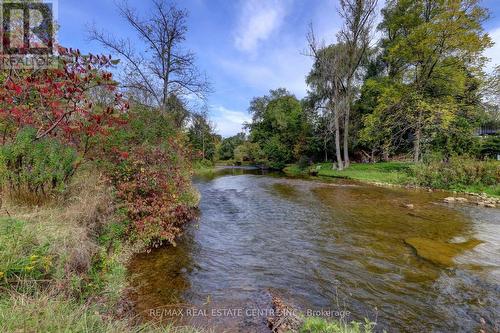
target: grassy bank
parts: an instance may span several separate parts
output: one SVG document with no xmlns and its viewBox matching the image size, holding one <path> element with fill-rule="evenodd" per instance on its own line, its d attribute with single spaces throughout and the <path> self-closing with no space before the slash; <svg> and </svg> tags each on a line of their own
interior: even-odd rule
<svg viewBox="0 0 500 333">
<path fill-rule="evenodd" d="M 304 169 L 296 165 L 291 165 L 284 169 L 284 172 L 289 175 L 296 176 L 307 175 L 311 173 L 315 173 L 319 176 L 339 178 L 363 181 L 372 182 L 376 182 L 392 184 L 406 184 L 411 180 L 408 172 L 411 167 L 411 163 L 397 162 L 385 162 L 387 163 L 365 164 L 353 164 L 348 168 L 341 171 L 333 169 L 331 163 L 325 163 L 317 164 L 311 167 Z"/>
<path fill-rule="evenodd" d="M 131 253 L 126 243 L 125 232 L 118 207 L 113 206 L 113 191 L 96 170 L 82 170 L 74 178 L 65 195 L 51 198 L 35 206 L 4 197 L 0 220 L 0 332 L 174 332 L 179 330 L 149 326 L 133 326 L 131 305 L 125 296 L 127 286 L 125 265 Z"/>
<path fill-rule="evenodd" d="M 467 193 L 484 193 L 493 197 L 500 197 L 500 186 L 496 180 L 500 172 L 500 162 L 493 161 L 487 162 L 483 162 L 475 161 L 471 162 L 463 161 L 457 161 L 455 165 L 448 166 L 418 165 L 408 162 L 386 162 L 367 164 L 360 164 L 354 163 L 348 168 L 341 171 L 333 169 L 331 163 L 325 163 L 317 164 L 307 168 L 300 168 L 297 164 L 290 165 L 284 169 L 285 173 L 291 176 L 303 176 L 313 174 L 318 176 L 348 179 L 373 183 L 382 183 L 386 184 L 419 186 Z M 487 173 L 486 177 L 494 178 L 484 181 L 478 174 Z M 469 179 L 474 177 L 478 179 Z M 468 166 L 467 163 L 473 164 Z M 487 169 L 490 171 L 483 171 Z"/>
</svg>

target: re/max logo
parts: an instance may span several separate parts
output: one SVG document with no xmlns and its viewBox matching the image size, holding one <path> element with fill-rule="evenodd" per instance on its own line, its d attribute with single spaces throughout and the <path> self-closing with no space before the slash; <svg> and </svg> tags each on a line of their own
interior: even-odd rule
<svg viewBox="0 0 500 333">
<path fill-rule="evenodd" d="M 44 55 L 53 54 L 55 29 L 54 24 L 54 15 L 55 3 L 52 1 L 42 1 L 38 2 L 26 1 L 0 1 L 1 29 L 2 48 L 0 52 L 6 55 Z"/>
</svg>

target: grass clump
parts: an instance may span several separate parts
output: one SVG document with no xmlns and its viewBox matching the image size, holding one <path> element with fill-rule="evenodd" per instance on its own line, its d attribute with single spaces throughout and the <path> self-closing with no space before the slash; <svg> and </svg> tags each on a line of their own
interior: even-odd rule
<svg viewBox="0 0 500 333">
<path fill-rule="evenodd" d="M 376 323 L 371 322 L 367 320 L 363 323 L 357 322 L 345 323 L 338 321 L 329 321 L 325 319 L 321 318 L 313 317 L 306 318 L 302 326 L 299 331 L 301 333 L 372 333 Z"/>
<path fill-rule="evenodd" d="M 112 312 L 122 293 L 125 283 L 125 270 L 121 256 L 114 248 L 105 248 L 99 241 L 99 235 L 103 235 L 107 230 L 106 225 L 114 220 L 114 210 L 111 191 L 94 170 L 82 171 L 68 187 L 66 194 L 40 206 L 32 206 L 9 199 L 4 202 L 3 214 L 0 218 L 0 332 L 24 331 L 33 332 L 80 332 L 100 331 L 104 324 L 103 313 Z M 107 304 L 102 309 L 89 305 L 92 299 L 99 299 L 99 304 Z"/>
<path fill-rule="evenodd" d="M 112 327 L 118 329 L 121 325 L 116 323 L 112 325 L 104 320 L 99 314 L 97 308 L 79 303 L 73 300 L 65 299 L 48 294 L 42 293 L 37 293 L 34 295 L 13 295 L 10 297 L 0 297 L 0 331 L 5 332 L 19 332 L 17 331 L 29 332 L 119 332 Z"/>
<path fill-rule="evenodd" d="M 288 176 L 296 177 L 299 176 L 303 176 L 308 174 L 309 170 L 305 168 L 301 168 L 298 164 L 291 164 L 289 165 L 283 169 L 283 172 Z"/>
<path fill-rule="evenodd" d="M 0 218 L 0 286 L 9 282 L 15 282 L 27 279 L 41 279 L 49 275 L 52 270 L 52 257 L 48 252 L 49 244 L 42 244 L 37 240 L 35 232 L 27 227 L 26 222 L 9 218 Z"/>
<path fill-rule="evenodd" d="M 137 333 L 141 332 L 160 333 L 201 333 L 197 328 L 175 328 L 171 326 L 158 326 L 152 323 L 132 326 L 127 320 L 113 318 L 103 313 L 102 305 L 96 304 L 87 304 L 63 297 L 53 295 L 49 293 L 41 292 L 30 296 L 21 294 L 14 294 L 9 297 L 0 297 L 0 332 L 59 332 L 86 333 L 90 332 L 115 333 Z"/>
<path fill-rule="evenodd" d="M 417 164 L 409 162 L 402 162 L 358 163 L 354 163 L 348 168 L 341 171 L 333 168 L 331 163 L 321 163 L 308 168 L 302 168 L 296 164 L 288 165 L 283 171 L 290 176 L 303 176 L 311 174 L 327 177 L 349 179 L 367 182 L 401 185 L 412 185 L 429 188 L 474 193 L 485 193 L 491 196 L 500 197 L 500 162 L 492 160 L 481 161 L 465 157 L 454 157 L 447 161 L 436 159 Z"/>
</svg>

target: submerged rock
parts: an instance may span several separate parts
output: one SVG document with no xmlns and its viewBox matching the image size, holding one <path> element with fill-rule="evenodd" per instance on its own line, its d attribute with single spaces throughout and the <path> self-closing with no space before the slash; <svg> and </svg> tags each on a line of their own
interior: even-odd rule
<svg viewBox="0 0 500 333">
<path fill-rule="evenodd" d="M 468 199 L 461 197 L 448 197 L 444 199 L 444 202 L 449 203 L 453 203 L 457 202 L 458 203 L 467 203 L 468 201 Z"/>
<path fill-rule="evenodd" d="M 431 262 L 437 265 L 448 267 L 453 266 L 454 263 L 453 258 L 465 251 L 470 250 L 482 243 L 481 240 L 473 239 L 463 243 L 450 243 L 423 238 L 409 238 L 405 239 L 405 243 L 414 249 L 418 256 Z"/>
<path fill-rule="evenodd" d="M 480 206 L 488 208 L 496 208 L 496 206 L 495 202 L 491 201 L 479 201 L 478 200 L 477 205 Z"/>
</svg>

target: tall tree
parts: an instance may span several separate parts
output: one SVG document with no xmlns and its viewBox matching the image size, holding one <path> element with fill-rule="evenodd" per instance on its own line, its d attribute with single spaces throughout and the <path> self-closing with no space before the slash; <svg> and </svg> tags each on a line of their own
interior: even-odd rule
<svg viewBox="0 0 500 333">
<path fill-rule="evenodd" d="M 344 24 L 338 35 L 338 43 L 345 46 L 341 50 L 341 66 L 345 67 L 344 71 L 345 77 L 343 82 L 345 93 L 343 97 L 344 101 L 340 101 L 340 106 L 343 110 L 344 126 L 343 140 L 344 162 L 345 167 L 350 166 L 349 151 L 349 137 L 350 115 L 353 104 L 356 76 L 362 67 L 362 61 L 365 57 L 369 48 L 371 40 L 370 35 L 372 29 L 377 0 L 340 0 L 340 15 L 344 20 Z"/>
<path fill-rule="evenodd" d="M 316 96 L 321 96 L 326 108 L 330 111 L 335 138 L 336 156 L 337 161 L 336 166 L 339 170 L 349 166 L 350 162 L 349 153 L 349 132 L 351 111 L 356 90 L 356 80 L 359 76 L 363 60 L 366 56 L 370 45 L 370 34 L 372 27 L 377 0 L 341 0 L 339 13 L 344 20 L 343 26 L 337 37 L 337 44 L 326 47 L 317 42 L 312 27 L 308 35 L 308 40 L 310 52 L 314 59 L 315 63 L 307 81 L 317 92 Z M 343 130 L 343 159 L 341 144 L 341 126 Z"/>
<path fill-rule="evenodd" d="M 117 38 L 98 30 L 94 27 L 90 31 L 90 37 L 123 59 L 126 65 L 124 69 L 125 88 L 131 88 L 131 91 L 140 92 L 150 99 L 166 114 L 169 110 L 169 99 L 172 95 L 179 99 L 188 96 L 205 97 L 206 93 L 210 91 L 210 86 L 206 77 L 197 68 L 194 54 L 183 47 L 188 29 L 186 20 L 189 13 L 184 9 L 180 9 L 172 2 L 165 0 L 151 0 L 152 7 L 147 17 L 141 17 L 126 1 L 118 6 L 118 10 L 127 23 L 133 28 L 142 42 L 143 50 L 137 50 L 134 46 L 135 42 L 127 38 Z"/>
<path fill-rule="evenodd" d="M 346 101 L 344 97 L 346 93 L 344 84 L 345 72 L 340 64 L 342 60 L 342 49 L 344 46 L 340 44 L 326 47 L 318 43 L 311 28 L 311 31 L 308 36 L 308 40 L 310 52 L 314 59 L 313 67 L 307 78 L 307 83 L 314 90 L 310 93 L 310 97 L 314 100 L 318 106 L 317 107 L 325 110 L 327 115 L 327 124 L 328 132 L 334 133 L 334 137 L 336 158 L 336 163 L 333 167 L 342 170 L 344 166 L 342 158 L 340 138 L 341 134 L 340 129 L 340 119 L 342 110 L 341 103 Z"/>
<path fill-rule="evenodd" d="M 398 122 L 406 124 L 404 129 L 413 140 L 413 153 L 415 162 L 421 161 L 423 144 L 429 142 L 434 134 L 448 126 L 453 118 L 465 112 L 468 104 L 466 96 L 471 93 L 471 78 L 478 77 L 484 64 L 482 52 L 492 44 L 489 37 L 483 30 L 482 23 L 487 17 L 487 11 L 479 5 L 479 0 L 391 0 L 383 11 L 383 20 L 379 27 L 383 33 L 382 45 L 384 58 L 393 82 L 388 94 L 382 96 L 384 109 L 378 113 L 390 112 Z"/>
</svg>

